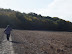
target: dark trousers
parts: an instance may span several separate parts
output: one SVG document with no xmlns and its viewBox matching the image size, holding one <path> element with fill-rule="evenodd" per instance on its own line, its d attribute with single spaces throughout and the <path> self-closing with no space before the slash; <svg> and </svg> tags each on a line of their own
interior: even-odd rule
<svg viewBox="0 0 72 54">
<path fill-rule="evenodd" d="M 7 40 L 9 40 L 10 34 L 7 34 Z"/>
</svg>

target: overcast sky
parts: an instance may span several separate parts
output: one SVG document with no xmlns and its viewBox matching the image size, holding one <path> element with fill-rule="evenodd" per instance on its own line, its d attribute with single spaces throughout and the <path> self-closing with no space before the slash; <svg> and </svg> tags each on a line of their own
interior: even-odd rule
<svg viewBox="0 0 72 54">
<path fill-rule="evenodd" d="M 63 19 L 68 20 L 72 22 L 72 5 L 71 7 L 72 3 L 72 0 L 0 0 L 0 8 L 8 8 L 6 9 L 10 8 L 10 9 L 18 11 L 27 13 L 32 12 L 43 15 L 44 16 L 58 17 Z"/>
</svg>

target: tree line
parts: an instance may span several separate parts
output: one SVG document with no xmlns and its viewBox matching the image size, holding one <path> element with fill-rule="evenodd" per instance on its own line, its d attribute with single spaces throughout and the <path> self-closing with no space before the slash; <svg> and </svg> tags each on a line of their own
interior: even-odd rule
<svg viewBox="0 0 72 54">
<path fill-rule="evenodd" d="M 39 14 L 34 13 L 30 12 L 32 13 L 22 13 L 18 11 L 15 11 L 10 9 L 6 9 L 0 8 L 0 27 L 3 28 L 4 28 L 8 25 L 10 25 L 12 28 L 17 29 L 26 29 L 39 30 L 53 30 L 57 31 L 55 30 L 64 31 L 72 31 L 72 23 L 70 21 L 66 21 L 57 17 L 43 16 Z"/>
</svg>

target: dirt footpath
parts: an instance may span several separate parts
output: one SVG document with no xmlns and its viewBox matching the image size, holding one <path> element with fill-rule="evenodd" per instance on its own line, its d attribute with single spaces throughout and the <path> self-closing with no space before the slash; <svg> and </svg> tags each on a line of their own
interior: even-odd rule
<svg viewBox="0 0 72 54">
<path fill-rule="evenodd" d="M 22 30 L 14 30 L 11 35 L 12 36 L 12 40 L 14 51 L 15 49 L 15 53 L 22 54 L 72 54 L 72 32 L 58 32 L 44 31 L 36 31 Z"/>
<path fill-rule="evenodd" d="M 10 36 L 10 41 L 8 41 L 7 42 L 6 35 L 3 33 L 4 29 L 0 29 L 0 54 L 14 54 L 13 45 L 12 47 L 12 43 L 11 40 L 12 42 L 11 38 Z"/>
</svg>

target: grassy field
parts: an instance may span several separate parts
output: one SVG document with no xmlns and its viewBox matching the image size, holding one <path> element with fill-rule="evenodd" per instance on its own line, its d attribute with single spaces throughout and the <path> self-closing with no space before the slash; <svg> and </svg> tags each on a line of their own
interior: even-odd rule
<svg viewBox="0 0 72 54">
<path fill-rule="evenodd" d="M 3 39 L 4 33 L 3 34 L 4 29 L 0 29 L 0 45 Z"/>
<path fill-rule="evenodd" d="M 13 30 L 11 36 L 12 36 L 12 40 L 14 51 L 15 49 L 15 53 L 22 54 L 72 54 L 72 32 L 56 32 L 52 31 L 54 32 L 50 31 L 39 31 L 25 30 Z"/>
</svg>

